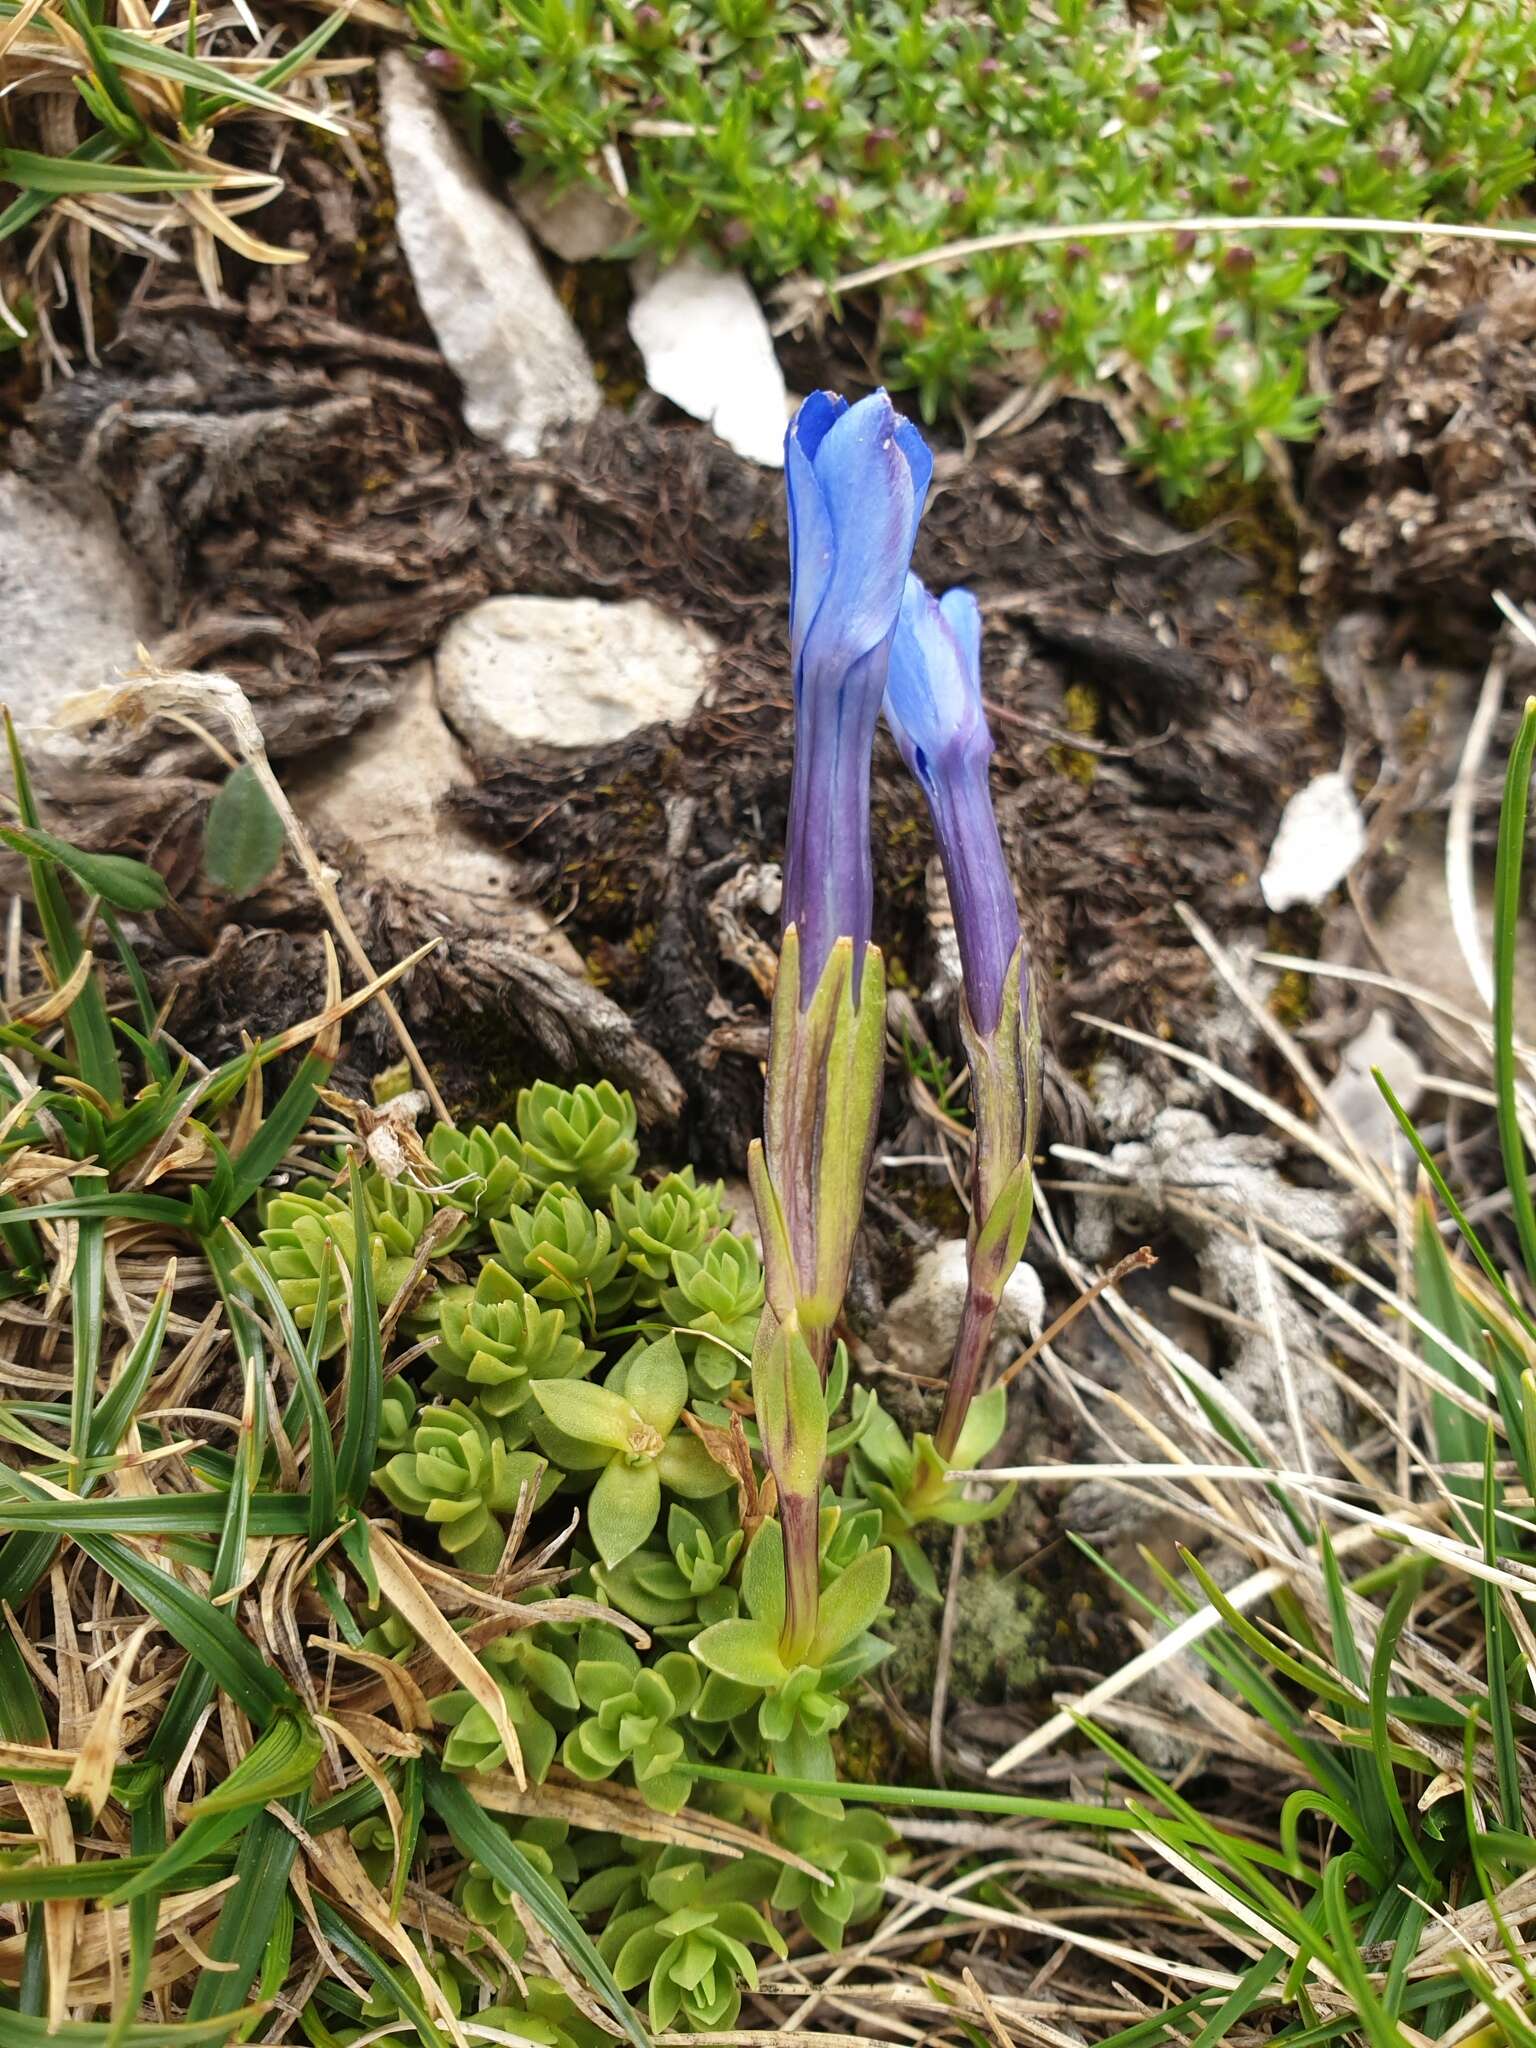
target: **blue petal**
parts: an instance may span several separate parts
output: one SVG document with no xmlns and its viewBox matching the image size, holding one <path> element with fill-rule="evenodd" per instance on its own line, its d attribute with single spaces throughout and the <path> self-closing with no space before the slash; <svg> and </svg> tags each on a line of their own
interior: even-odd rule
<svg viewBox="0 0 1536 2048">
<path fill-rule="evenodd" d="M 807 459 L 813 461 L 824 438 L 832 426 L 848 409 L 847 401 L 838 394 L 823 390 L 811 394 L 803 401 L 790 424 L 787 439 L 797 440 Z"/>
<path fill-rule="evenodd" d="M 826 625 L 816 657 L 843 669 L 886 639 L 893 629 L 910 557 L 911 537 L 916 516 L 911 471 L 895 437 L 895 413 L 882 393 L 854 405 L 835 421 L 818 448 L 814 468 L 833 535 L 833 570 L 814 624 Z"/>
<path fill-rule="evenodd" d="M 896 426 L 897 443 L 906 459 L 912 476 L 914 497 L 914 513 L 912 527 L 912 541 L 914 545 L 933 470 L 933 457 L 921 434 L 913 423 L 898 415 Z"/>
<path fill-rule="evenodd" d="M 798 689 L 800 658 L 807 635 L 823 601 L 830 580 L 835 549 L 833 530 L 814 469 L 793 427 L 786 439 L 786 489 L 788 509 L 791 582 L 790 621 L 796 684 Z"/>
<path fill-rule="evenodd" d="M 945 593 L 939 601 L 939 608 L 949 629 L 958 645 L 967 676 L 974 679 L 979 696 L 981 661 L 981 614 L 976 600 L 970 591 L 958 586 Z"/>
</svg>

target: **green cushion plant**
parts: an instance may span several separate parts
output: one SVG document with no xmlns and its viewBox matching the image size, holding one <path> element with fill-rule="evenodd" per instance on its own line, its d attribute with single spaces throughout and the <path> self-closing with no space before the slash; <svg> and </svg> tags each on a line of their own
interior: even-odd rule
<svg viewBox="0 0 1536 2048">
<path fill-rule="evenodd" d="M 724 1189 L 719 1182 L 698 1186 L 691 1166 L 666 1176 L 651 1189 L 636 1181 L 615 1184 L 609 1202 L 624 1245 L 626 1259 L 637 1275 L 636 1302 L 639 1307 L 655 1307 L 663 1288 L 673 1277 L 673 1258 L 676 1253 L 696 1254 L 721 1226 Z"/>
<path fill-rule="evenodd" d="M 677 1332 L 688 1359 L 690 1379 L 699 1395 L 717 1399 L 734 1382 L 747 1377 L 753 1345 L 765 1298 L 762 1264 L 751 1239 L 722 1231 L 697 1252 L 679 1248 L 671 1255 L 672 1285 L 661 1290 L 658 1304 Z"/>
<path fill-rule="evenodd" d="M 685 1720 L 699 1697 L 703 1681 L 697 1661 L 683 1652 L 667 1652 L 645 1665 L 624 1634 L 605 1624 L 589 1624 L 581 1630 L 574 1679 L 582 1716 L 561 1747 L 561 1762 L 577 1777 L 602 1781 L 627 1768 L 648 1804 L 673 1813 L 685 1802 L 692 1782 L 686 1767 Z"/>
<path fill-rule="evenodd" d="M 515 1418 L 518 1440 L 527 1441 L 531 1382 L 582 1377 L 601 1361 L 602 1353 L 583 1343 L 572 1305 L 544 1305 L 497 1260 L 486 1260 L 473 1289 L 444 1290 L 438 1309 L 438 1338 L 427 1388 L 477 1403 L 481 1412 L 499 1422 L 504 1436 L 512 1438 Z"/>
<path fill-rule="evenodd" d="M 638 1158 L 636 1109 L 631 1096 L 606 1080 L 565 1089 L 545 1080 L 519 1092 L 516 1115 L 521 1149 L 519 1163 L 530 1182 L 537 1187 L 568 1186 L 597 1201 L 608 1196 L 616 1184 L 632 1175 Z"/>
<path fill-rule="evenodd" d="M 374 1471 L 374 1482 L 398 1510 L 432 1523 L 444 1550 L 467 1572 L 490 1573 L 499 1563 L 505 1538 L 505 1519 L 514 1513 L 526 1488 L 537 1505 L 551 1493 L 561 1477 L 536 1453 L 510 1449 L 476 1410 L 459 1401 L 422 1410 L 410 1431 L 406 1447 Z"/>
<path fill-rule="evenodd" d="M 783 1938 L 759 1909 L 773 1878 L 761 1859 L 746 1857 L 719 1869 L 686 1849 L 666 1849 L 645 1881 L 643 1901 L 610 1917 L 597 1945 L 623 1991 L 648 1984 L 647 2009 L 651 2027 L 659 2033 L 677 2026 L 688 2031 L 729 2030 L 739 2017 L 743 1987 L 756 1990 L 758 1979 L 752 1947 L 765 1947 L 782 1958 L 787 1952 Z"/>
<path fill-rule="evenodd" d="M 610 1218 L 569 1187 L 556 1183 L 546 1188 L 532 1208 L 513 1207 L 506 1219 L 493 1222 L 492 1231 L 501 1261 L 541 1302 L 571 1306 L 588 1329 L 616 1319 L 633 1297 L 635 1283 Z"/>
<path fill-rule="evenodd" d="M 519 1742 L 526 1773 L 531 1781 L 543 1782 L 558 1748 L 559 1730 L 582 1706 L 571 1667 L 568 1633 L 544 1624 L 498 1637 L 480 1652 L 480 1659 L 494 1679 Z M 434 1717 L 451 1731 L 443 1748 L 444 1761 L 451 1769 L 484 1772 L 499 1769 L 507 1760 L 504 1744 L 488 1711 L 466 1690 L 454 1689 L 433 1701 Z"/>
<path fill-rule="evenodd" d="M 702 1625 L 732 1617 L 737 1610 L 737 1590 L 728 1581 L 743 1544 L 743 1534 L 723 1496 L 718 1495 L 691 1508 L 675 1501 L 668 1511 L 665 1549 L 649 1545 L 636 1551 L 611 1568 L 599 1563 L 591 1569 L 595 1589 L 613 1606 L 667 1640 L 693 1636 Z"/>
<path fill-rule="evenodd" d="M 492 1127 L 477 1124 L 464 1131 L 453 1125 L 439 1124 L 428 1137 L 426 1149 L 441 1182 L 433 1191 L 435 1200 L 463 1210 L 477 1225 L 506 1215 L 510 1208 L 526 1200 L 533 1185 L 524 1169 L 522 1140 L 502 1122 Z"/>
</svg>

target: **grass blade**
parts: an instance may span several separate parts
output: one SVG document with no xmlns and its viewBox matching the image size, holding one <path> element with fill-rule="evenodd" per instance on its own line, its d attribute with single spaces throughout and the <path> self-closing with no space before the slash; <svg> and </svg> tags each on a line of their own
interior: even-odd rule
<svg viewBox="0 0 1536 2048">
<path fill-rule="evenodd" d="M 299 1847 L 296 1835 L 271 1813 L 263 1811 L 249 1823 L 234 1866 L 238 1881 L 226 1898 L 206 1948 L 211 1962 L 224 1967 L 202 1973 L 194 1989 L 187 2010 L 188 2021 L 201 2022 L 238 2013 L 262 1964 L 272 1932 L 285 1903 L 290 1873 Z M 287 1802 L 288 1809 L 302 1822 L 307 1807 L 302 1799 Z"/>
<path fill-rule="evenodd" d="M 72 1479 L 77 1484 L 79 1470 L 91 1442 L 93 1413 L 101 1360 L 101 1348 L 105 1303 L 105 1222 L 98 1217 L 81 1222 L 71 1283 L 73 1354 L 69 1451 Z"/>
<path fill-rule="evenodd" d="M 635 2048 L 647 2048 L 647 2036 L 596 1948 L 568 1908 L 563 1897 L 525 1857 L 505 1830 L 477 1804 L 465 1786 L 428 1760 L 424 1763 L 426 1803 L 444 1824 L 459 1854 L 481 1863 L 496 1880 L 523 1899 L 570 1965 L 581 1973 L 600 1996 Z"/>
<path fill-rule="evenodd" d="M 1493 1029 L 1494 1081 L 1499 1137 L 1512 1212 L 1528 1279 L 1536 1285 L 1536 1209 L 1530 1189 L 1525 1144 L 1518 1117 L 1514 1006 L 1515 968 L 1525 832 L 1533 759 L 1536 755 L 1536 699 L 1528 699 L 1507 767 L 1496 854 L 1492 945 L 1494 982 Z"/>
<path fill-rule="evenodd" d="M 371 1230 L 356 1162 L 348 1168 L 354 1248 L 351 1278 L 351 1325 L 344 1395 L 344 1421 L 336 1459 L 336 1484 L 343 1503 L 356 1506 L 362 1502 L 371 1483 L 381 1421 L 383 1381 L 382 1347 L 373 1272 Z"/>
</svg>

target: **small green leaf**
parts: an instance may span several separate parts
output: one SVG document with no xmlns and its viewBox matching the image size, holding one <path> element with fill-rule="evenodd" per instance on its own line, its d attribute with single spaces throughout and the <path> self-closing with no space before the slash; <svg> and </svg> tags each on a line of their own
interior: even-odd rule
<svg viewBox="0 0 1536 2048">
<path fill-rule="evenodd" d="M 281 856 L 285 838 L 285 827 L 252 765 L 245 762 L 232 771 L 211 803 L 205 831 L 204 870 L 211 881 L 237 898 L 252 893 L 271 874 Z"/>
<path fill-rule="evenodd" d="M 12 183 L 28 192 L 58 196 L 85 193 L 150 193 L 211 187 L 233 181 L 228 173 L 196 173 L 133 165 L 87 161 L 78 154 L 62 157 L 14 149 L 0 149 L 0 182 Z"/>
<path fill-rule="evenodd" d="M 687 1371 L 674 1336 L 670 1333 L 630 1358 L 624 1369 L 623 1396 L 644 1422 L 664 1438 L 672 1431 L 686 1402 L 688 1391 Z"/>
<path fill-rule="evenodd" d="M 114 907 L 131 913 L 142 913 L 163 907 L 168 899 L 165 883 L 155 869 L 143 862 L 126 856 L 95 853 L 82 849 L 40 828 L 0 828 L 0 840 L 28 857 L 51 859 L 68 870 L 92 893 Z"/>
<path fill-rule="evenodd" d="M 616 1458 L 603 1469 L 588 1500 L 588 1529 L 606 1568 L 612 1569 L 639 1548 L 652 1533 L 660 1513 L 661 1483 L 654 1460 L 635 1465 Z"/>
<path fill-rule="evenodd" d="M 812 1661 L 823 1666 L 873 1625 L 883 1606 L 890 1584 L 891 1554 L 883 1545 L 858 1558 L 821 1594 Z"/>
<path fill-rule="evenodd" d="M 776 1634 L 783 1627 L 785 1608 L 784 1558 L 782 1533 L 778 1523 L 771 1519 L 763 1523 L 748 1549 L 742 1572 L 742 1593 L 745 1606 L 754 1619 L 770 1624 Z"/>
<path fill-rule="evenodd" d="M 718 1623 L 699 1633 L 690 1646 L 693 1655 L 710 1670 L 737 1683 L 766 1691 L 782 1686 L 788 1674 L 778 1649 L 778 1627 L 767 1621 L 737 1619 Z"/>
<path fill-rule="evenodd" d="M 540 1380 L 531 1382 L 530 1390 L 543 1412 L 558 1429 L 579 1442 L 595 1444 L 619 1453 L 629 1451 L 646 1426 L 629 1401 L 609 1388 L 561 1380 Z"/>
</svg>

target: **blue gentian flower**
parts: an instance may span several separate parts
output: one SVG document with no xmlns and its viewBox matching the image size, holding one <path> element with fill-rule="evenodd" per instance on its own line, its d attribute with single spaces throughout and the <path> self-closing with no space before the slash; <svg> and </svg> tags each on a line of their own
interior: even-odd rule
<svg viewBox="0 0 1536 2048">
<path fill-rule="evenodd" d="M 796 928 L 800 944 L 802 1005 L 809 1002 L 835 940 L 852 938 L 857 977 L 872 924 L 873 884 L 869 842 L 869 780 L 873 741 L 904 584 L 933 462 L 919 433 L 880 391 L 852 405 L 829 391 L 812 394 L 800 407 L 785 437 L 791 556 L 791 632 L 795 701 L 795 751 L 784 881 L 784 922 Z"/>
<path fill-rule="evenodd" d="M 1020 922 L 992 804 L 987 773 L 992 744 L 981 701 L 981 619 L 974 597 L 959 588 L 936 601 L 918 578 L 908 574 L 890 660 L 884 706 L 886 720 L 928 803 L 950 896 L 971 1019 L 979 1033 L 989 1037 L 999 1024 L 1007 976 L 1020 944 Z"/>
</svg>

